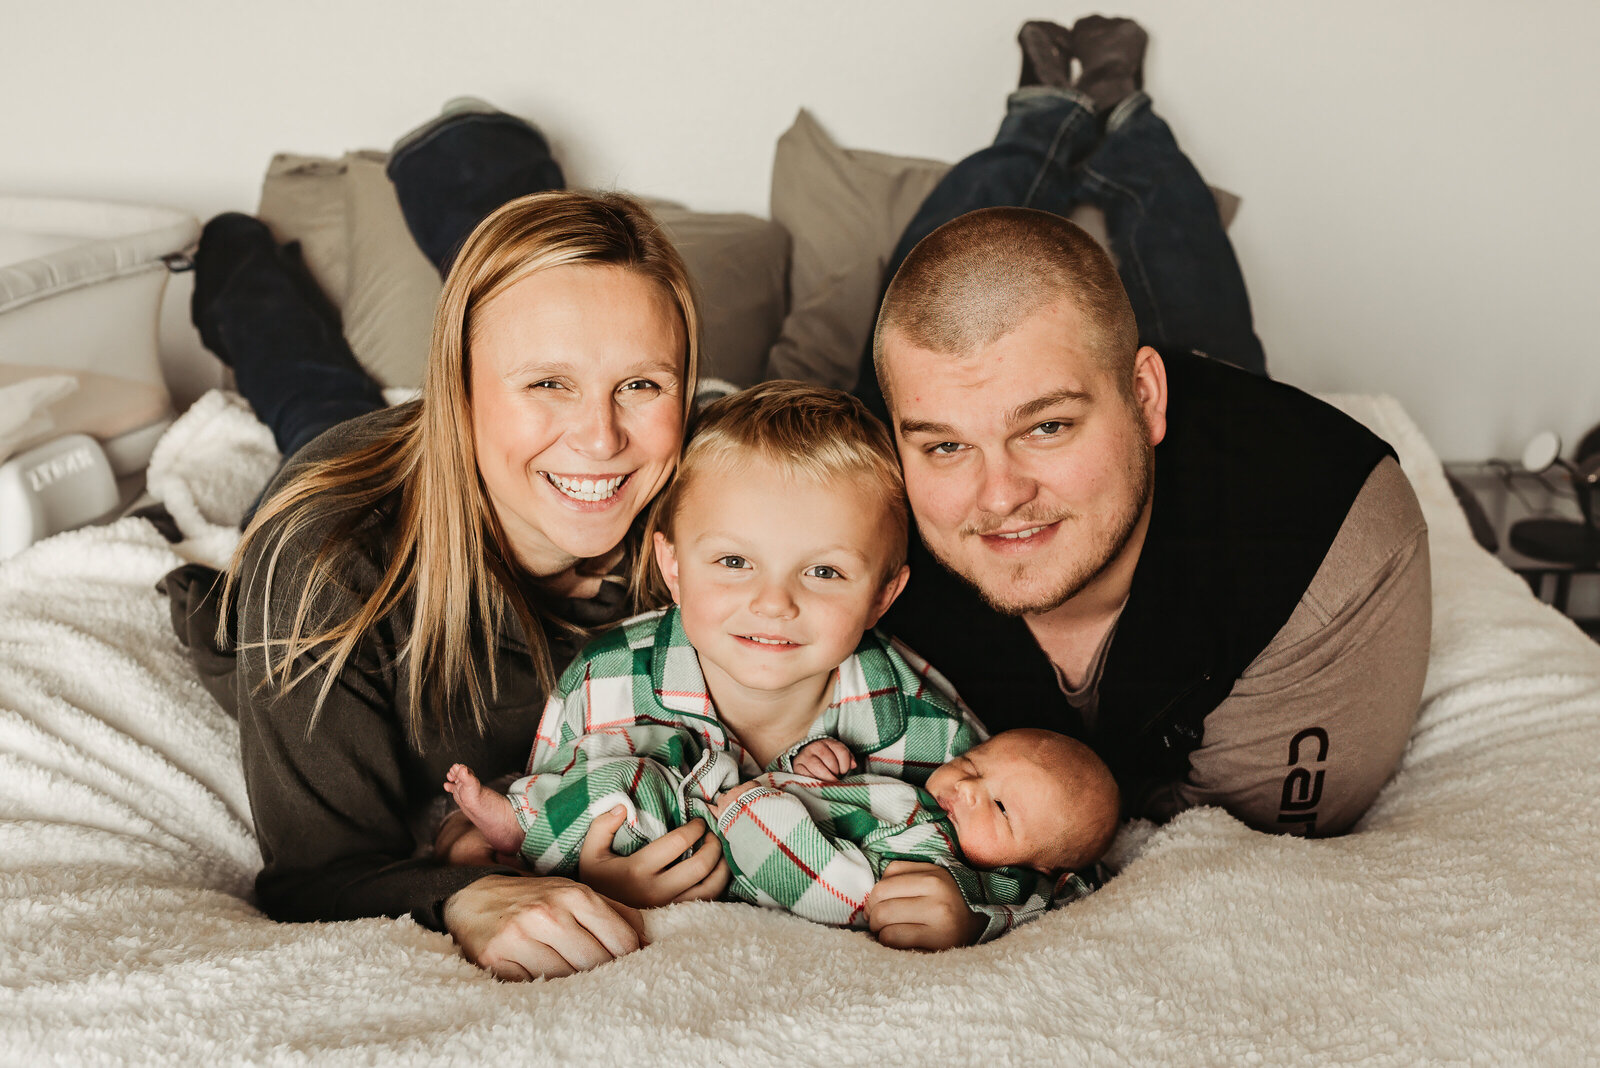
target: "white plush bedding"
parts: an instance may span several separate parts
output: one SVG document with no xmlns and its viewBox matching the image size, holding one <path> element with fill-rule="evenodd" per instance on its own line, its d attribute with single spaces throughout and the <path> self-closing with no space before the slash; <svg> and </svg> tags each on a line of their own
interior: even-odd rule
<svg viewBox="0 0 1600 1068">
<path fill-rule="evenodd" d="M 150 485 L 191 537 L 176 550 L 138 518 L 53 538 L 0 565 L 0 1063 L 374 1063 L 507 1062 L 762 1064 L 1129 1062 L 1208 1064 L 1319 1062 L 1584 1062 L 1600 1048 L 1600 649 L 1472 543 L 1427 442 L 1390 398 L 1334 398 L 1396 446 L 1429 516 L 1435 587 L 1434 649 L 1421 717 L 1401 770 L 1355 834 L 1313 842 L 1254 834 L 1217 809 L 1195 810 L 1158 829 L 1135 825 L 1117 843 L 1123 871 L 1098 894 L 988 946 L 934 955 L 902 954 L 851 934 L 736 904 L 690 904 L 652 914 L 650 948 L 581 977 L 501 985 L 457 957 L 448 939 L 401 920 L 286 927 L 266 921 L 247 901 L 257 860 L 237 753 L 237 729 L 192 678 L 153 583 L 184 558 L 220 561 L 235 537 L 231 525 L 276 462 L 270 438 L 234 397 L 212 393 L 173 426 L 152 460 Z"/>
</svg>

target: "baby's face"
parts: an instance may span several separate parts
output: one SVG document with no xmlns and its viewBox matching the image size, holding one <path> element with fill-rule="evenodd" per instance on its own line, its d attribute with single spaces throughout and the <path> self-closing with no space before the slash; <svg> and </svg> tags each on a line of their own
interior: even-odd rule
<svg viewBox="0 0 1600 1068">
<path fill-rule="evenodd" d="M 954 823 L 962 852 L 976 867 L 1025 866 L 1048 872 L 1052 866 L 1047 856 L 1057 835 L 1061 814 L 1069 809 L 1067 789 L 1057 776 L 1035 760 L 1026 739 L 1003 732 L 936 769 L 924 786 Z"/>
</svg>

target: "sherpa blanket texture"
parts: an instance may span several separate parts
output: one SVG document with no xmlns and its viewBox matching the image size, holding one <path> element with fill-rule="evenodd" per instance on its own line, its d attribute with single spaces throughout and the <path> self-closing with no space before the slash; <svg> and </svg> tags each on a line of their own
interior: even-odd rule
<svg viewBox="0 0 1600 1068">
<path fill-rule="evenodd" d="M 1134 823 L 1114 847 L 1119 873 L 1099 892 L 990 945 L 935 954 L 898 953 L 869 938 L 741 904 L 692 903 L 650 913 L 648 948 L 576 978 L 502 985 L 460 958 L 448 938 L 399 919 L 279 926 L 250 904 L 257 857 L 232 723 L 193 679 L 154 583 L 185 559 L 223 563 L 236 538 L 234 523 L 277 463 L 270 437 L 235 395 L 209 393 L 174 425 L 151 460 L 149 488 L 174 514 L 187 539 L 174 547 L 138 517 L 55 536 L 0 565 L 0 1063 L 515 1064 L 1018 1064 L 1581 1063 L 1600 1055 L 1600 649 L 1473 543 L 1427 441 L 1392 398 L 1331 397 L 1396 446 L 1430 522 L 1435 600 L 1433 651 L 1420 720 L 1401 768 L 1354 834 L 1315 842 L 1253 833 L 1218 809 L 1195 809 L 1159 828 Z"/>
</svg>

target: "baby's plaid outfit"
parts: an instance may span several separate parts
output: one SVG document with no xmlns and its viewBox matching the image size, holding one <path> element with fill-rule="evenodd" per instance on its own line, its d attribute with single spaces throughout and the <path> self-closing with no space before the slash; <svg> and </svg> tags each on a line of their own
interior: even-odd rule
<svg viewBox="0 0 1600 1068">
<path fill-rule="evenodd" d="M 937 767 L 982 741 L 986 735 L 943 678 L 914 652 L 872 631 L 838 669 L 831 702 L 801 740 L 762 770 L 718 719 L 695 652 L 674 608 L 636 617 L 592 642 L 564 674 L 541 719 L 528 773 L 508 790 L 526 835 L 522 851 L 539 873 L 575 875 L 582 841 L 594 817 L 622 804 L 629 817 L 614 839 L 614 851 L 623 855 L 700 816 L 716 831 L 733 876 L 726 897 L 794 912 L 810 920 L 838 926 L 865 927 L 867 896 L 888 863 L 898 859 L 936 863 L 950 871 L 970 908 L 988 917 L 984 941 L 1040 914 L 1051 903 L 1052 881 L 1026 868 L 974 870 L 961 857 L 952 823 L 920 787 Z M 862 770 L 830 783 L 793 772 L 792 760 L 805 745 L 827 736 L 841 741 L 858 756 Z M 755 782 L 717 819 L 708 806 L 720 792 L 748 781 Z M 1089 891 L 1074 875 L 1055 888 L 1058 899 Z"/>
</svg>

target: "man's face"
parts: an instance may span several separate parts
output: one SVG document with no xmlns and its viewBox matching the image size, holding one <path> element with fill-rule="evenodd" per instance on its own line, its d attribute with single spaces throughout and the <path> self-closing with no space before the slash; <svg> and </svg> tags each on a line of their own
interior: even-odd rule
<svg viewBox="0 0 1600 1068">
<path fill-rule="evenodd" d="M 1153 449 L 1165 433 L 1165 372 L 1154 349 L 1138 351 L 1132 399 L 1123 393 L 1109 368 L 1087 347 L 1081 314 L 1067 298 L 1043 306 L 1007 335 L 963 359 L 917 347 L 892 330 L 885 340 L 886 389 L 911 505 L 924 543 L 944 565 L 970 582 L 995 609 L 1014 615 L 1051 612 L 1112 570 L 1126 571 L 1137 558 L 1150 499 Z"/>
</svg>

